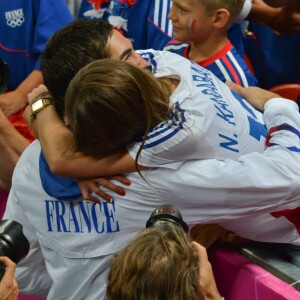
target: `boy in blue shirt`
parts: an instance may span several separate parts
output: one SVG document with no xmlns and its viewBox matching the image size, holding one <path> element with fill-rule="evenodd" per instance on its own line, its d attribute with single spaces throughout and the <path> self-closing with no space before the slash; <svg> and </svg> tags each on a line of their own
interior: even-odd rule
<svg viewBox="0 0 300 300">
<path fill-rule="evenodd" d="M 212 71 L 222 82 L 231 81 L 245 87 L 257 85 L 257 80 L 249 70 L 245 62 L 231 43 L 227 37 L 227 32 L 230 25 L 239 15 L 244 5 L 245 0 L 228 0 L 224 1 L 204 0 L 174 0 L 173 4 L 168 16 L 172 22 L 173 28 L 173 33 L 175 40 L 170 41 L 164 48 L 164 49 L 181 55 Z"/>
</svg>

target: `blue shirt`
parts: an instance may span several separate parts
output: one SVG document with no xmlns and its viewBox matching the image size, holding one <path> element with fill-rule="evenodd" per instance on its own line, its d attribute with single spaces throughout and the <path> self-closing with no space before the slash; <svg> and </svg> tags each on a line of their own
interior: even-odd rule
<svg viewBox="0 0 300 300">
<path fill-rule="evenodd" d="M 152 48 L 160 51 L 166 43 L 171 40 L 172 32 L 172 28 L 171 21 L 166 17 L 170 9 L 171 5 L 171 0 L 161 0 L 157 1 L 151 0 L 137 0 L 134 5 L 127 9 L 123 9 L 119 14 L 128 21 L 127 26 L 127 31 L 124 29 L 124 34 L 133 44 L 134 49 L 147 49 Z M 93 11 L 93 6 L 85 0 L 83 0 L 79 11 L 78 18 L 99 18 L 110 21 L 109 17 L 116 12 L 111 9 L 110 3 L 104 3 L 100 8 L 104 10 L 102 15 L 88 14 Z"/>
<path fill-rule="evenodd" d="M 52 1 L 46 0 L 7 0 L 1 2 L 0 11 L 0 55 L 3 60 L 7 62 L 10 70 L 10 78 L 8 84 L 8 89 L 13 90 L 34 70 L 40 70 L 40 56 L 44 49 L 48 38 L 55 32 L 73 19 L 65 0 L 56 0 Z"/>
</svg>

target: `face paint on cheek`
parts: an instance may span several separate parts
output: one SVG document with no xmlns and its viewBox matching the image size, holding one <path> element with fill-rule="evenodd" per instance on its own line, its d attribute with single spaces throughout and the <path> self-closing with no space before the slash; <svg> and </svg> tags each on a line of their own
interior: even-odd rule
<svg viewBox="0 0 300 300">
<path fill-rule="evenodd" d="M 196 24 L 196 20 L 192 20 L 190 29 L 193 33 L 195 30 Z"/>
<path fill-rule="evenodd" d="M 187 24 L 187 28 L 192 32 L 196 31 L 195 30 L 196 22 L 196 20 L 188 19 Z"/>
</svg>

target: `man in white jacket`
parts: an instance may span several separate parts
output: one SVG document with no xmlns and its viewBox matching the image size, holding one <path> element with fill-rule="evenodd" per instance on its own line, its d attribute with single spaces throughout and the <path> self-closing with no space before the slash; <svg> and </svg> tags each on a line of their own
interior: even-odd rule
<svg viewBox="0 0 300 300">
<path fill-rule="evenodd" d="M 22 292 L 42 296 L 48 295 L 48 299 L 102 299 L 105 294 L 105 282 L 111 255 L 118 250 L 133 237 L 136 232 L 143 228 L 149 215 L 157 205 L 168 203 L 178 207 L 186 221 L 191 225 L 199 223 L 217 223 L 247 238 L 300 245 L 299 233 L 293 219 L 284 216 L 283 210 L 292 209 L 300 206 L 300 169 L 298 165 L 300 146 L 300 117 L 297 106 L 294 102 L 283 99 L 273 99 L 265 105 L 264 118 L 270 134 L 269 147 L 262 153 L 253 153 L 242 156 L 237 161 L 229 160 L 222 161 L 212 160 L 187 161 L 175 172 L 170 168 L 155 168 L 144 173 L 151 185 L 146 182 L 136 173 L 128 175 L 132 184 L 127 190 L 126 200 L 115 195 L 114 204 L 104 203 L 93 203 L 74 196 L 75 183 L 71 180 L 54 176 L 49 172 L 38 141 L 29 146 L 20 159 L 15 170 L 5 218 L 15 220 L 23 224 L 24 233 L 29 240 L 31 247 L 29 255 L 18 265 L 16 277 Z M 267 98 L 275 95 L 266 93 Z M 249 96 L 246 89 L 245 98 Z"/>
<path fill-rule="evenodd" d="M 272 128 L 271 146 L 263 154 L 255 153 L 244 155 L 238 161 L 196 160 L 182 163 L 175 172 L 172 168 L 155 168 L 144 173 L 150 185 L 135 173 L 129 175 L 132 184 L 127 190 L 126 198 L 114 195 L 115 203 L 93 203 L 82 199 L 75 182 L 71 179 L 54 176 L 49 170 L 38 141 L 34 142 L 24 153 L 15 170 L 5 218 L 19 221 L 24 227 L 24 233 L 30 242 L 31 248 L 30 253 L 18 266 L 16 274 L 21 292 L 42 296 L 48 295 L 48 299 L 100 299 L 104 297 L 106 276 L 111 254 L 117 251 L 145 225 L 145 221 L 156 206 L 167 203 L 175 205 L 180 209 L 185 220 L 191 225 L 201 223 L 217 223 L 249 239 L 300 245 L 297 224 L 291 222 L 298 219 L 292 218 L 293 210 L 285 211 L 300 206 L 299 185 L 300 170 L 298 166 L 300 119 L 296 104 L 286 100 L 273 100 L 266 104 L 265 119 L 268 129 Z M 126 48 L 127 57 L 135 62 L 137 57 L 131 49 Z M 280 126 L 286 123 L 290 126 Z"/>
</svg>

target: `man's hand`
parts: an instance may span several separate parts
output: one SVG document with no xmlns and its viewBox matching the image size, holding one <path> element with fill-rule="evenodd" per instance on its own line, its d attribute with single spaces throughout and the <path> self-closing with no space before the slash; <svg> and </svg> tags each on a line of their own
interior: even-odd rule
<svg viewBox="0 0 300 300">
<path fill-rule="evenodd" d="M 282 97 L 277 94 L 257 87 L 252 87 L 244 88 L 232 82 L 227 81 L 226 84 L 228 87 L 240 95 L 246 100 L 253 106 L 259 110 L 264 112 L 264 106 L 266 102 L 273 98 L 280 98 Z"/>
<path fill-rule="evenodd" d="M 9 117 L 14 114 L 18 112 L 26 106 L 26 95 L 23 95 L 16 90 L 14 91 L 5 93 L 1 95 L 0 96 L 0 107 L 6 117 Z"/>
<path fill-rule="evenodd" d="M 32 91 L 32 89 L 36 87 L 40 84 L 43 83 L 43 79 L 42 72 L 38 70 L 33 70 L 15 90 L 11 92 L 5 93 L 0 96 L 0 107 L 6 116 L 8 117 L 15 113 L 19 112 L 22 109 L 27 106 L 27 94 Z"/>
<path fill-rule="evenodd" d="M 0 262 L 4 264 L 6 267 L 4 275 L 0 282 L 0 299 L 3 300 L 17 300 L 18 298 L 19 290 L 18 285 L 14 277 L 15 270 L 16 268 L 16 264 L 11 261 L 8 257 L 0 257 Z"/>
</svg>

